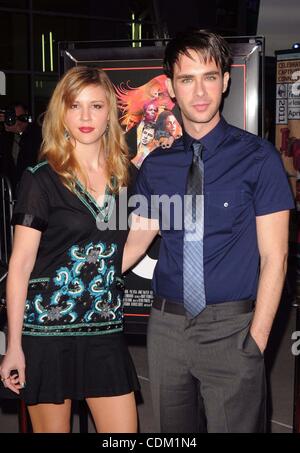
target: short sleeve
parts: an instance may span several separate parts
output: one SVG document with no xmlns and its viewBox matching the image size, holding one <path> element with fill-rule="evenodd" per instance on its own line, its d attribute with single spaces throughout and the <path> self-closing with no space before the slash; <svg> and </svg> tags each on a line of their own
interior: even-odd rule
<svg viewBox="0 0 300 453">
<path fill-rule="evenodd" d="M 148 165 L 147 167 L 148 158 L 146 158 L 143 163 L 138 173 L 136 180 L 134 194 L 132 198 L 132 202 L 135 206 L 134 213 L 142 217 L 149 218 L 158 219 L 158 209 L 155 203 L 155 197 L 152 196 L 153 194 L 148 181 L 149 176 L 148 173 Z"/>
<path fill-rule="evenodd" d="M 17 196 L 17 202 L 13 214 L 11 225 L 21 225 L 36 229 L 42 232 L 47 228 L 49 212 L 49 199 L 47 195 L 45 187 L 41 183 L 41 177 L 27 169 L 24 172 L 19 185 Z"/>
<path fill-rule="evenodd" d="M 266 147 L 266 157 L 263 162 L 259 172 L 258 179 L 254 195 L 255 211 L 257 216 L 265 215 L 285 210 L 293 209 L 295 205 L 292 193 L 280 154 L 270 143 Z"/>
</svg>

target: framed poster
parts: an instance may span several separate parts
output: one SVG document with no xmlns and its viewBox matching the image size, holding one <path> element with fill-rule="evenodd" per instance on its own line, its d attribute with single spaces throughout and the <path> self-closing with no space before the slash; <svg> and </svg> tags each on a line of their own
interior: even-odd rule
<svg viewBox="0 0 300 453">
<path fill-rule="evenodd" d="M 157 41 L 142 43 L 144 47 L 129 47 L 129 42 L 64 42 L 59 44 L 60 64 L 61 75 L 73 65 L 88 65 L 100 67 L 107 72 L 115 87 L 120 113 L 120 122 L 126 134 L 133 164 L 139 168 L 147 154 L 165 141 L 175 139 L 182 134 L 181 119 L 173 101 L 168 95 L 165 84 L 166 77 L 162 66 L 165 42 Z M 264 45 L 263 38 L 257 37 L 227 38 L 232 49 L 233 57 L 230 86 L 222 107 L 222 112 L 226 120 L 232 124 L 255 134 L 263 134 L 263 83 L 262 62 Z M 153 298 L 151 287 L 151 280 L 158 256 L 160 238 L 158 237 L 150 247 L 145 258 L 127 274 L 124 302 L 125 318 L 125 332 L 145 333 L 148 318 Z"/>
</svg>

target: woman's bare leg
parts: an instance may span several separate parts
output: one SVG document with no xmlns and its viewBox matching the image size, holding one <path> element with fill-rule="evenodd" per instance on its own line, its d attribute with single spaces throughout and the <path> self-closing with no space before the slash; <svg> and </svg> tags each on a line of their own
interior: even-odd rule
<svg viewBox="0 0 300 453">
<path fill-rule="evenodd" d="M 70 431 L 71 400 L 67 399 L 61 404 L 54 404 L 50 403 L 31 405 L 27 406 L 29 413 L 34 433 L 69 433 Z"/>
<path fill-rule="evenodd" d="M 134 392 L 120 396 L 108 397 L 87 398 L 86 400 L 92 414 L 96 427 L 98 433 L 137 433 L 137 412 Z"/>
</svg>

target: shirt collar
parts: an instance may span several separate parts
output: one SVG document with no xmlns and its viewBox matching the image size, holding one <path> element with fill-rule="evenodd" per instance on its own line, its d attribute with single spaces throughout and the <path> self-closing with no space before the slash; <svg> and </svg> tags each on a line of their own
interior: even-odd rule
<svg viewBox="0 0 300 453">
<path fill-rule="evenodd" d="M 220 120 L 216 126 L 207 134 L 199 140 L 205 147 L 205 155 L 207 156 L 214 153 L 223 140 L 226 134 L 228 128 L 228 124 L 222 116 L 221 116 Z M 189 135 L 185 130 L 183 133 L 183 138 L 184 148 L 187 153 L 190 149 L 191 151 L 191 146 L 195 139 Z"/>
</svg>

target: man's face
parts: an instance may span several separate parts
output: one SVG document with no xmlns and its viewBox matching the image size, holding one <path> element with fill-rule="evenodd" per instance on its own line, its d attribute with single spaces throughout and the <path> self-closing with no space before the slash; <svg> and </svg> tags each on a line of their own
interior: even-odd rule
<svg viewBox="0 0 300 453">
<path fill-rule="evenodd" d="M 145 121 L 150 122 L 151 122 L 155 121 L 158 111 L 158 109 L 156 105 L 154 104 L 149 104 L 146 109 L 145 112 Z"/>
<path fill-rule="evenodd" d="M 167 84 L 170 96 L 175 97 L 181 112 L 184 125 L 188 133 L 190 131 L 192 136 L 196 138 L 197 132 L 202 136 L 212 130 L 218 122 L 220 118 L 219 108 L 222 100 L 222 94 L 226 91 L 230 74 L 227 71 L 223 76 L 220 68 L 216 64 L 215 60 L 204 62 L 203 58 L 195 50 L 189 50 L 190 57 L 182 54 L 174 67 L 174 75 L 173 80 L 167 79 Z"/>
<path fill-rule="evenodd" d="M 6 125 L 7 124 L 4 125 L 7 132 L 15 133 L 15 134 L 24 132 L 28 124 L 29 123 L 20 121 L 17 119 L 15 124 L 10 126 Z M 24 109 L 24 108 L 20 106 L 16 106 L 15 109 L 16 117 L 23 115 L 27 113 Z"/>
<path fill-rule="evenodd" d="M 151 142 L 154 138 L 154 128 L 144 128 L 141 135 L 141 144 L 145 146 Z"/>
</svg>

